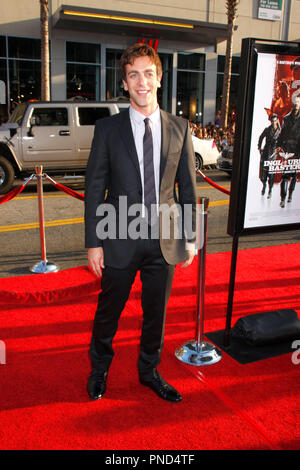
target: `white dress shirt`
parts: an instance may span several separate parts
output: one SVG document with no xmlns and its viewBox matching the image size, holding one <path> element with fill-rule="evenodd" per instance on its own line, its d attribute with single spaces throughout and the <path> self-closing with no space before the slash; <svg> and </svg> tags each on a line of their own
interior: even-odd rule
<svg viewBox="0 0 300 470">
<path fill-rule="evenodd" d="M 161 118 L 159 105 L 156 109 L 148 118 L 149 118 L 153 141 L 153 154 L 154 172 L 155 186 L 157 210 L 158 214 L 159 196 L 160 164 L 161 150 Z M 142 186 L 142 196 L 143 212 L 144 210 L 144 174 L 143 151 L 143 140 L 145 132 L 145 125 L 144 120 L 146 116 L 136 110 L 130 105 L 129 110 L 130 119 L 139 163 Z M 186 242 L 186 249 L 193 251 L 195 250 L 195 244 Z"/>
<path fill-rule="evenodd" d="M 158 212 L 159 196 L 160 161 L 161 149 L 161 118 L 159 105 L 157 109 L 148 117 L 153 139 L 153 155 L 154 171 L 155 187 L 157 210 Z M 130 119 L 139 163 L 143 194 L 142 198 L 142 202 L 144 205 L 144 177 L 143 144 L 143 140 L 145 132 L 145 126 L 144 119 L 147 117 L 130 106 L 129 111 Z"/>
</svg>

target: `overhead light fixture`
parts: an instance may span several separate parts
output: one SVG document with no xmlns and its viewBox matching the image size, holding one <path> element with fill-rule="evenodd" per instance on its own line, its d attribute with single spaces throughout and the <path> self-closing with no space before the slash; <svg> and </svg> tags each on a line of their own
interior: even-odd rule
<svg viewBox="0 0 300 470">
<path fill-rule="evenodd" d="M 194 29 L 194 26 L 190 24 L 178 23 L 172 22 L 162 21 L 151 19 L 139 18 L 110 15 L 105 14 L 91 13 L 81 12 L 77 11 L 63 10 L 63 14 L 73 16 L 87 17 L 94 18 L 111 20 L 146 24 L 163 26 L 167 26 L 181 28 Z"/>
</svg>

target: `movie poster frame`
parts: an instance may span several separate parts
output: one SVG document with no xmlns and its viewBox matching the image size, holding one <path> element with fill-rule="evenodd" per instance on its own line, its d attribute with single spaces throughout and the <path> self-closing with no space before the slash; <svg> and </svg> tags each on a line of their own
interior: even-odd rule
<svg viewBox="0 0 300 470">
<path fill-rule="evenodd" d="M 235 139 L 233 154 L 233 162 L 227 233 L 235 238 L 242 235 L 250 235 L 260 233 L 267 233 L 276 231 L 295 230 L 300 228 L 300 218 L 291 223 L 285 223 L 281 224 L 249 227 L 245 227 L 244 222 L 247 197 L 250 157 L 250 151 L 253 123 L 253 114 L 257 68 L 258 53 L 290 55 L 300 56 L 300 42 L 284 42 L 252 38 L 247 38 L 242 41 L 241 61 L 236 122 Z"/>
</svg>

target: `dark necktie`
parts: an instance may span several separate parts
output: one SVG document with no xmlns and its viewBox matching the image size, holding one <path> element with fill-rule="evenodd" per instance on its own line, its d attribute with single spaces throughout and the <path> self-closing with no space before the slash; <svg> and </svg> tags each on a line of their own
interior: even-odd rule
<svg viewBox="0 0 300 470">
<path fill-rule="evenodd" d="M 144 118 L 145 126 L 145 132 L 143 140 L 144 164 L 144 204 L 148 211 L 148 224 L 151 225 L 155 222 L 156 216 L 151 224 L 151 205 L 156 203 L 155 181 L 154 174 L 153 151 L 153 143 L 152 134 L 150 126 L 149 118 Z"/>
</svg>

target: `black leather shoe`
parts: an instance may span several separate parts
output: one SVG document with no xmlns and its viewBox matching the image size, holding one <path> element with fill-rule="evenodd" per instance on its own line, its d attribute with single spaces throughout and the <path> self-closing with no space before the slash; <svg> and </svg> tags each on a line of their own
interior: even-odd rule
<svg viewBox="0 0 300 470">
<path fill-rule="evenodd" d="M 89 395 L 92 400 L 96 400 L 100 399 L 104 396 L 106 389 L 107 372 L 101 373 L 93 371 L 90 376 L 88 380 L 87 389 Z"/>
<path fill-rule="evenodd" d="M 145 380 L 140 377 L 140 382 L 141 384 L 150 388 L 161 398 L 167 401 L 172 402 L 180 402 L 182 399 L 182 397 L 176 389 L 165 381 L 155 369 L 152 380 Z"/>
</svg>

